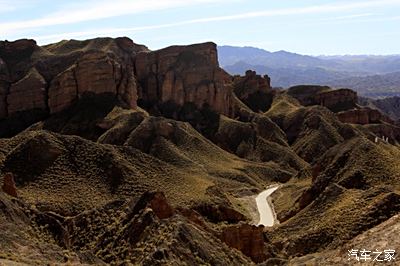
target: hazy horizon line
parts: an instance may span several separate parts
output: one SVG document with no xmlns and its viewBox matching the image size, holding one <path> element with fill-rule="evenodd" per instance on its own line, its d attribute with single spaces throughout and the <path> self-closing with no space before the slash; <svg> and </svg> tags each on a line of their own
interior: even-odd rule
<svg viewBox="0 0 400 266">
<path fill-rule="evenodd" d="M 400 53 L 375 54 L 365 54 L 361 53 L 357 54 L 350 53 L 344 54 L 337 53 L 327 54 L 310 54 L 287 50 L 283 49 L 279 50 L 269 50 L 266 48 L 258 47 L 255 45 L 246 45 L 224 44 L 219 44 L 216 42 L 211 40 L 209 41 L 203 41 L 206 42 L 210 42 L 214 43 L 219 47 L 247 48 L 257 49 L 262 50 L 266 52 L 273 53 L 283 52 L 301 55 L 303 56 L 320 57 L 353 57 L 362 56 L 379 57 L 396 56 L 400 56 Z M 99 38 L 113 38 L 111 39 L 127 37 L 133 41 L 132 38 L 125 36 L 114 37 L 104 36 L 100 36 L 98 37 L 82 39 L 80 38 L 62 39 L 56 42 L 47 42 L 39 44 L 36 39 L 28 38 L 24 38 L 12 40 L 5 39 L 0 41 L 9 42 L 14 42 L 19 40 L 28 39 L 34 40 L 39 46 L 44 46 L 53 44 L 65 41 L 82 41 L 91 40 Z M 194 44 L 203 43 L 203 42 L 198 42 L 182 44 L 171 44 L 163 47 L 157 48 L 150 48 L 145 44 L 133 42 L 139 45 L 144 45 L 152 51 L 164 49 L 171 46 L 184 45 L 190 45 Z"/>
</svg>

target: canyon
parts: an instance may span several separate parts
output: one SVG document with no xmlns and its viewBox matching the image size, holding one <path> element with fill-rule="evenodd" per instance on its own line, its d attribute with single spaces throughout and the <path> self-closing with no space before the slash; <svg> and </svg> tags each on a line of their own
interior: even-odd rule
<svg viewBox="0 0 400 266">
<path fill-rule="evenodd" d="M 100 265 L 117 264 L 156 265 L 227 265 L 294 265 L 323 258 L 330 262 L 335 256 L 348 257 L 342 246 L 357 241 L 367 232 L 374 232 L 373 239 L 379 239 L 396 221 L 400 208 L 399 157 L 400 129 L 397 123 L 382 111 L 361 105 L 356 92 L 349 89 L 304 85 L 282 90 L 271 88 L 271 77 L 249 70 L 241 75 L 231 76 L 219 66 L 217 46 L 211 42 L 182 46 L 173 46 L 154 51 L 125 37 L 117 38 L 99 38 L 83 41 L 72 40 L 40 46 L 34 40 L 0 41 L 0 201 L 0 263 Z M 272 205 L 279 223 L 255 226 L 252 221 L 258 205 L 270 214 L 267 207 Z M 389 141 L 378 141 L 383 135 Z"/>
</svg>

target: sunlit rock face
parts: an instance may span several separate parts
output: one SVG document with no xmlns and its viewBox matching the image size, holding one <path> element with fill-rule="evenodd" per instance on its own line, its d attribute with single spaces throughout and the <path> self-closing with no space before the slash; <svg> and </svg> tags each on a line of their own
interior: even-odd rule
<svg viewBox="0 0 400 266">
<path fill-rule="evenodd" d="M 145 105 L 151 105 L 155 103 L 159 103 L 172 102 L 180 106 L 186 103 L 194 103 L 197 108 L 201 108 L 206 105 L 211 107 L 216 112 L 230 116 L 233 113 L 232 94 L 230 86 L 231 77 L 218 66 L 216 45 L 213 43 L 205 43 L 187 46 L 174 46 L 152 52 L 142 52 L 137 55 L 135 61 L 135 66 L 137 78 L 140 85 L 139 95 L 139 100 Z"/>
</svg>

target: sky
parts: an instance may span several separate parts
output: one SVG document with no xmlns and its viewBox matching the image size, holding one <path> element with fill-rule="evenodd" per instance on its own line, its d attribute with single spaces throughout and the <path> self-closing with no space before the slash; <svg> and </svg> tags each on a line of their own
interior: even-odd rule
<svg viewBox="0 0 400 266">
<path fill-rule="evenodd" d="M 310 55 L 374 54 L 379 55 L 400 54 L 400 0 L 278 0 L 145 0 L 75 0 L 65 1 L 43 0 L 0 0 L 0 40 L 14 40 L 24 38 L 33 38 L 40 44 L 46 44 L 68 39 L 76 39 L 80 40 L 97 37 L 110 37 L 127 36 L 137 43 L 144 44 L 153 50 L 176 44 L 187 44 L 212 41 L 220 45 L 251 46 L 273 51 L 283 50 Z"/>
</svg>

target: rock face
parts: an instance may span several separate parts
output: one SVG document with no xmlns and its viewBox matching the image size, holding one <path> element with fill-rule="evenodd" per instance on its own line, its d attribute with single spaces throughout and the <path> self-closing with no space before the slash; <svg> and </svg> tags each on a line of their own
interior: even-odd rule
<svg viewBox="0 0 400 266">
<path fill-rule="evenodd" d="M 156 215 L 159 219 L 163 219 L 168 218 L 174 215 L 174 211 L 172 207 L 168 203 L 164 193 L 162 192 L 145 192 L 135 204 L 132 210 L 132 213 L 135 214 L 139 213 L 140 210 L 147 208 L 151 208 Z"/>
<path fill-rule="evenodd" d="M 337 115 L 340 121 L 344 123 L 360 124 L 364 125 L 369 124 L 375 124 L 385 122 L 392 124 L 394 123 L 391 119 L 381 113 L 377 110 L 366 107 L 365 108 L 357 109 L 350 110 L 337 113 Z"/>
<path fill-rule="evenodd" d="M 49 93 L 49 100 L 50 112 L 55 113 L 63 110 L 69 106 L 73 104 L 73 103 L 77 98 L 77 85 L 73 69 L 69 69 L 64 72 L 58 75 L 52 82 L 50 86 Z"/>
<path fill-rule="evenodd" d="M 37 46 L 34 40 L 21 40 L 13 42 L 0 42 L 0 118 L 4 118 L 17 112 L 37 109 L 44 110 L 51 114 L 61 111 L 69 107 L 78 99 L 87 94 L 101 94 L 108 93 L 113 95 L 129 108 L 136 108 L 137 96 L 137 85 L 134 74 L 134 58 L 137 52 L 148 50 L 143 46 L 134 44 L 129 38 L 101 38 L 85 41 L 68 41 L 42 47 Z"/>
<path fill-rule="evenodd" d="M 292 87 L 288 90 L 288 94 L 297 99 L 302 105 L 306 106 L 317 105 L 321 105 L 326 107 L 332 111 L 337 112 L 350 109 L 356 107 L 357 101 L 357 93 L 349 89 L 341 89 L 333 90 L 329 87 L 323 86 L 311 86 L 304 85 Z"/>
<path fill-rule="evenodd" d="M 266 249 L 264 244 L 263 227 L 258 227 L 253 225 L 245 224 L 236 225 L 224 228 L 220 236 L 221 240 L 231 247 L 240 250 L 244 254 L 251 258 L 254 262 L 259 263 L 265 261 L 267 258 Z"/>
<path fill-rule="evenodd" d="M 132 67 L 127 67 L 123 68 L 117 61 L 111 58 L 104 52 L 96 51 L 85 54 L 77 61 L 75 65 L 58 75 L 53 81 L 49 90 L 49 103 L 50 113 L 56 113 L 68 107 L 77 99 L 86 94 L 96 94 L 109 93 L 117 96 L 122 100 L 131 108 L 136 108 L 136 94 L 137 89 Z"/>
<path fill-rule="evenodd" d="M 331 88 L 327 86 L 307 85 L 297 85 L 299 86 L 294 86 L 289 88 L 287 92 L 289 95 L 297 99 L 302 105 L 307 106 L 313 105 L 317 104 L 315 100 L 315 95 L 322 92 L 331 90 Z"/>
<path fill-rule="evenodd" d="M 106 94 L 112 95 L 128 108 L 136 108 L 138 103 L 144 107 L 151 107 L 162 113 L 171 106 L 190 109 L 189 113 L 193 114 L 197 110 L 207 110 L 233 117 L 234 109 L 231 76 L 219 67 L 218 62 L 216 45 L 212 43 L 207 43 L 185 46 L 174 46 L 156 51 L 149 51 L 146 47 L 135 44 L 128 38 L 99 38 L 85 41 L 66 41 L 41 47 L 32 40 L 21 40 L 13 42 L 0 42 L 0 119 L 10 116 L 18 112 L 36 109 L 42 110 L 49 114 L 57 113 L 66 109 L 84 96 Z M 249 84 L 256 86 L 258 90 L 264 90 L 269 88 L 269 80 L 257 77 Z M 185 116 L 187 112 L 181 110 L 178 115 Z M 186 119 L 177 116 L 181 121 Z"/>
<path fill-rule="evenodd" d="M 24 77 L 30 68 L 31 66 L 31 57 L 35 50 L 39 49 L 35 41 L 26 39 L 22 39 L 12 42 L 4 41 L 0 41 L 0 57 L 7 66 L 8 70 L 7 78 L 9 83 L 15 82 Z"/>
<path fill-rule="evenodd" d="M 169 205 L 165 196 L 163 192 L 156 192 L 151 196 L 153 196 L 150 202 L 150 206 L 153 210 L 157 216 L 158 218 L 163 219 L 171 217 L 174 213 L 174 212 L 173 208 Z"/>
<path fill-rule="evenodd" d="M 319 92 L 315 97 L 316 102 L 320 105 L 324 106 L 331 110 L 335 112 L 355 107 L 357 102 L 357 94 L 356 92 L 349 89 L 338 89 L 338 90 Z"/>
<path fill-rule="evenodd" d="M 8 71 L 7 66 L 4 60 L 0 57 L 0 120 L 8 115 L 7 110 L 6 97 L 8 93 L 9 86 L 8 79 Z"/>
<path fill-rule="evenodd" d="M 7 173 L 4 175 L 4 179 L 2 189 L 3 191 L 11 196 L 16 197 L 18 196 L 16 186 L 14 181 L 14 177 L 12 173 Z"/>
<path fill-rule="evenodd" d="M 156 104 L 168 102 L 172 102 L 180 106 L 186 103 L 193 103 L 197 108 L 201 108 L 206 105 L 211 107 L 215 111 L 228 116 L 232 114 L 232 96 L 230 88 L 228 86 L 231 81 L 230 76 L 218 66 L 216 45 L 212 43 L 206 43 L 202 44 L 185 46 L 174 46 L 152 52 L 143 52 L 138 54 L 135 61 L 136 75 L 141 87 L 139 94 L 139 101 L 144 105 L 150 106 Z"/>
<path fill-rule="evenodd" d="M 270 83 L 270 79 L 267 75 L 261 76 L 262 75 L 257 75 L 255 71 L 247 70 L 244 76 L 235 76 L 233 80 L 234 84 L 234 91 L 237 97 L 247 105 L 255 112 L 262 111 L 264 112 L 268 110 L 272 102 L 273 94 Z"/>
<path fill-rule="evenodd" d="M 47 108 L 46 99 L 46 82 L 42 76 L 38 72 L 35 68 L 32 68 L 26 76 L 17 82 L 11 85 L 7 98 L 8 110 L 8 114 L 11 115 L 17 112 L 22 111 L 37 109 L 45 110 Z"/>
</svg>

